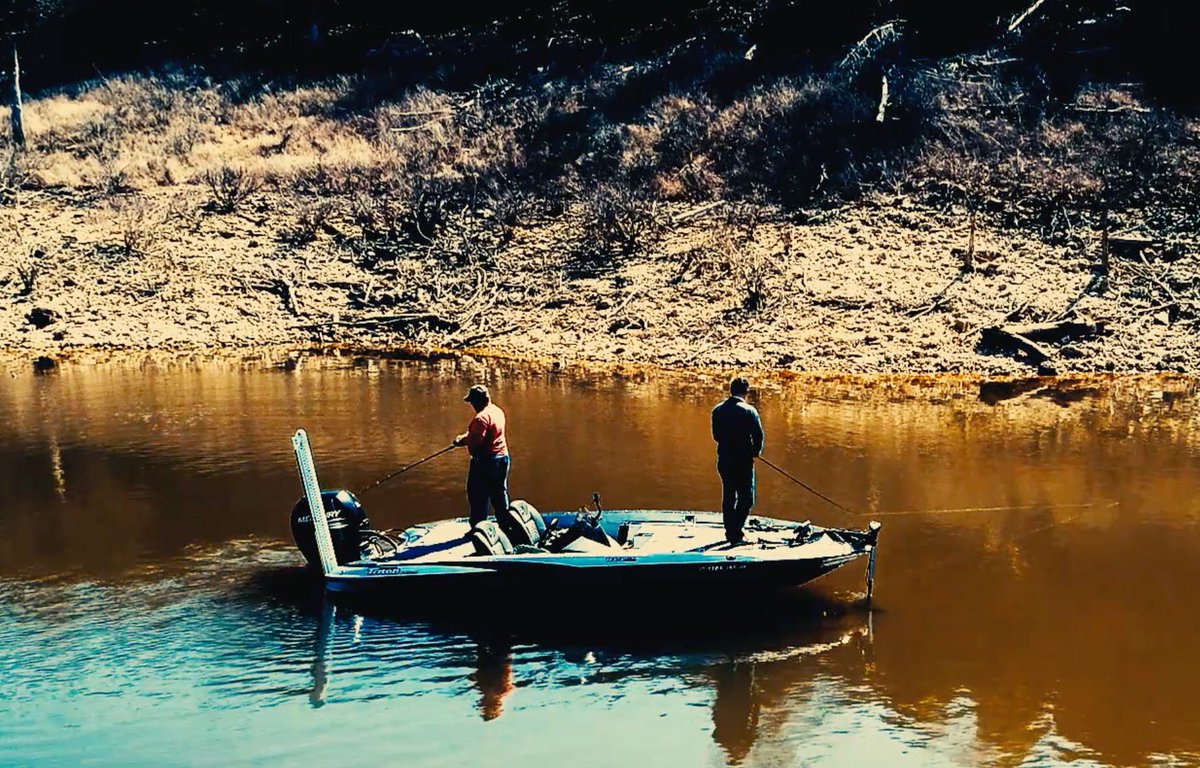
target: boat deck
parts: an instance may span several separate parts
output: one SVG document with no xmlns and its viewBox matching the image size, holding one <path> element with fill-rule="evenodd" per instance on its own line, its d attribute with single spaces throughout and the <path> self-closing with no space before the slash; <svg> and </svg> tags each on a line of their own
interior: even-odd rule
<svg viewBox="0 0 1200 768">
<path fill-rule="evenodd" d="M 583 537 L 571 543 L 558 556 L 583 555 L 632 556 L 686 554 L 726 556 L 734 554 L 766 559 L 796 556 L 801 547 L 807 556 L 838 556 L 849 549 L 845 543 L 822 538 L 797 546 L 794 537 L 796 523 L 755 517 L 747 524 L 745 543 L 731 545 L 726 541 L 724 528 L 719 514 L 708 512 L 645 512 L 617 511 L 605 513 L 602 526 L 613 541 L 609 546 Z M 438 563 L 475 557 L 474 547 L 469 537 L 470 527 L 466 517 L 411 527 L 400 534 L 401 549 L 385 561 L 418 564 Z M 560 525 L 569 525 L 575 513 L 552 513 L 545 515 L 547 522 L 558 518 Z M 616 545 L 617 529 L 623 524 L 629 525 L 625 545 Z M 545 552 L 503 556 L 516 558 L 545 556 Z M 684 514 L 690 518 L 687 522 L 680 522 Z"/>
</svg>

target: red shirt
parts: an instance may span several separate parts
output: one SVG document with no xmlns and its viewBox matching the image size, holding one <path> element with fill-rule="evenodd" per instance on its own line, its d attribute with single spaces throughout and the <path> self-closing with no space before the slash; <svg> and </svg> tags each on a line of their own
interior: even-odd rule
<svg viewBox="0 0 1200 768">
<path fill-rule="evenodd" d="M 509 455 L 505 436 L 506 426 L 506 416 L 502 409 L 490 402 L 474 416 L 468 427 L 466 442 L 470 455 L 477 458 Z"/>
</svg>

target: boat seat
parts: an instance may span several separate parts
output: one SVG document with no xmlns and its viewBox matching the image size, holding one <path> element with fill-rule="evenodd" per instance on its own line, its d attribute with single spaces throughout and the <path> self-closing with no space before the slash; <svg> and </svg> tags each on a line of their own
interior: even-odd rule
<svg viewBox="0 0 1200 768">
<path fill-rule="evenodd" d="M 476 556 L 494 556 L 511 555 L 514 551 L 513 545 L 505 533 L 495 521 L 485 520 L 474 527 L 471 532 L 470 537 Z"/>
<path fill-rule="evenodd" d="M 514 500 L 505 511 L 497 511 L 496 519 L 501 529 L 513 545 L 538 546 L 544 535 L 547 527 L 541 515 L 533 505 L 523 500 Z"/>
</svg>

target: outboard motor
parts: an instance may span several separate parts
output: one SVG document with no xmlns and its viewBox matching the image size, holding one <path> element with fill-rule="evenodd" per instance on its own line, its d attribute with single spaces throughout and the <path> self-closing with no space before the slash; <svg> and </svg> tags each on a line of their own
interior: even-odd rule
<svg viewBox="0 0 1200 768">
<path fill-rule="evenodd" d="M 344 564 L 361 559 L 365 535 L 371 532 L 370 523 L 363 507 L 355 496 L 347 490 L 323 490 L 321 496 L 338 564 Z M 291 511 L 291 528 L 294 540 L 311 567 L 322 568 L 312 520 L 307 499 L 302 496 Z"/>
</svg>

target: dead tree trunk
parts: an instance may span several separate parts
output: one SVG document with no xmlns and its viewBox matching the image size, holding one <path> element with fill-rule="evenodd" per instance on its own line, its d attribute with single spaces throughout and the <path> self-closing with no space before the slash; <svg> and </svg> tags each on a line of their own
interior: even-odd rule
<svg viewBox="0 0 1200 768">
<path fill-rule="evenodd" d="M 22 100 L 20 82 L 20 66 L 17 45 L 13 42 L 13 59 L 12 90 L 10 106 L 10 119 L 13 144 L 17 149 L 24 149 L 26 143 L 23 123 Z"/>
<path fill-rule="evenodd" d="M 315 48 L 319 46 L 321 42 L 320 18 L 317 1 L 313 0 L 309 5 L 309 20 L 307 42 L 310 47 Z"/>
<path fill-rule="evenodd" d="M 1109 274 L 1111 266 L 1110 260 L 1111 256 L 1110 249 L 1108 212 L 1106 207 L 1102 214 L 1101 225 L 1102 230 L 1101 241 L 1101 255 L 1100 274 L 1105 276 Z"/>
<path fill-rule="evenodd" d="M 881 90 L 881 94 L 878 108 L 875 120 L 879 123 L 884 123 L 887 108 L 889 103 L 889 88 L 887 76 L 885 73 L 882 77 Z"/>
</svg>

